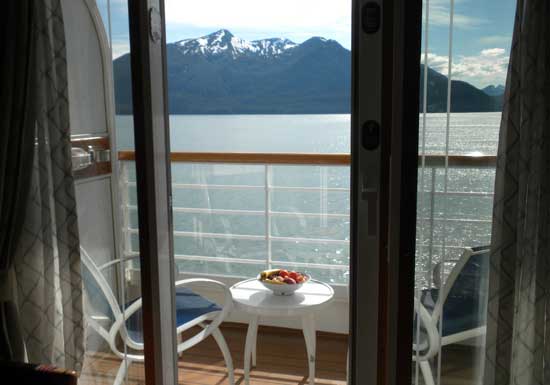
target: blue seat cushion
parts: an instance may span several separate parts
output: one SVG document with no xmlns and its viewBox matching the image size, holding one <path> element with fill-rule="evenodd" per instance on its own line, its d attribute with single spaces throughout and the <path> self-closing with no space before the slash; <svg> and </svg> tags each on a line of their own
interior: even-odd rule
<svg viewBox="0 0 550 385">
<path fill-rule="evenodd" d="M 442 336 L 447 336 L 484 326 L 486 322 L 486 315 L 479 311 L 479 301 L 477 296 L 465 296 L 459 297 L 449 296 L 444 306 L 443 314 L 442 332 Z M 422 293 L 421 301 L 428 312 L 433 313 L 434 305 L 438 298 L 439 294 L 439 289 L 433 288 L 423 290 Z"/>
<path fill-rule="evenodd" d="M 176 321 L 177 327 L 181 326 L 199 317 L 214 312 L 222 310 L 216 303 L 212 302 L 189 289 L 190 288 L 180 287 L 176 289 Z M 142 310 L 141 308 L 127 320 L 127 330 L 130 337 L 137 342 L 143 342 Z"/>
</svg>

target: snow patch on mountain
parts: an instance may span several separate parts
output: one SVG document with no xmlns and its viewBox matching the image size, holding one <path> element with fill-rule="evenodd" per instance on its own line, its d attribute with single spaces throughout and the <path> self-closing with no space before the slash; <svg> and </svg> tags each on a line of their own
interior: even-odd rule
<svg viewBox="0 0 550 385">
<path fill-rule="evenodd" d="M 230 55 L 234 58 L 251 54 L 263 56 L 267 57 L 278 56 L 284 53 L 284 52 L 297 46 L 297 44 L 287 39 L 274 38 L 249 41 L 237 37 L 227 30 L 222 29 L 211 34 L 199 38 L 182 40 L 175 43 L 182 50 L 184 54 L 200 54 L 208 56 L 214 56 L 226 54 Z"/>
</svg>

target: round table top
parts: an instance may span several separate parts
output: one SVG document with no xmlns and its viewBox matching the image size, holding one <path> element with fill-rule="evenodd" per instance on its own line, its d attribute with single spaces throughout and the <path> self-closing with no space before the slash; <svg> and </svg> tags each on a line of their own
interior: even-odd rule
<svg viewBox="0 0 550 385">
<path fill-rule="evenodd" d="M 260 282 L 255 277 L 238 283 L 232 286 L 230 290 L 232 294 L 235 307 L 238 310 L 244 311 L 251 314 L 275 316 L 286 316 L 301 315 L 317 311 L 333 299 L 334 292 L 331 286 L 322 282 L 312 279 L 306 283 L 292 295 L 286 296 L 281 296 L 275 295 Z"/>
</svg>

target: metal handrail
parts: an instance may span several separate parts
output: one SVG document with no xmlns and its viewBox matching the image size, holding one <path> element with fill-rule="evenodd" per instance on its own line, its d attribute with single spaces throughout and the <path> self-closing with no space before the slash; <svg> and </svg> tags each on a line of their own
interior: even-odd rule
<svg viewBox="0 0 550 385">
<path fill-rule="evenodd" d="M 351 158 L 350 154 L 340 153 L 248 153 L 226 152 L 170 152 L 170 161 L 175 162 L 216 163 L 255 164 L 276 164 L 299 165 L 331 165 L 335 166 L 340 165 L 344 166 L 350 164 Z M 473 153 L 472 154 L 448 155 L 448 163 L 449 167 L 458 168 L 492 168 L 496 166 L 496 156 Z M 429 168 L 436 167 L 444 167 L 446 163 L 444 154 L 434 154 L 424 155 L 425 162 L 425 166 Z M 132 151 L 119 151 L 118 155 L 118 159 L 124 161 L 130 161 L 135 160 L 135 153 Z M 422 159 L 419 155 L 419 164 Z"/>
<path fill-rule="evenodd" d="M 239 263 L 246 264 L 259 265 L 266 262 L 262 259 L 255 259 L 239 258 L 239 259 L 223 257 L 205 256 L 181 254 L 175 254 L 173 258 L 177 261 L 180 260 L 189 261 L 233 263 L 237 262 Z M 350 266 L 341 264 L 328 264 L 304 262 L 274 260 L 272 264 L 278 264 L 282 265 L 284 264 L 295 267 L 307 267 L 319 269 L 336 270 L 347 270 Z M 125 252 L 125 259 L 127 260 L 137 258 L 140 254 L 134 251 Z"/>
</svg>

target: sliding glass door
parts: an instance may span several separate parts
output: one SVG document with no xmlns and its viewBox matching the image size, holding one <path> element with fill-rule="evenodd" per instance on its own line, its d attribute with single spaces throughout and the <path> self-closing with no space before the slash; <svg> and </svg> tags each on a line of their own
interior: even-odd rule
<svg viewBox="0 0 550 385">
<path fill-rule="evenodd" d="M 420 139 L 418 179 L 417 242 L 415 265 L 414 322 L 413 361 L 413 380 L 415 384 L 483 383 L 489 271 L 489 259 L 496 157 L 503 97 L 509 58 L 516 1 L 470 3 L 426 0 L 424 4 L 422 50 Z"/>
<path fill-rule="evenodd" d="M 120 87 L 118 82 L 113 83 L 112 57 L 130 52 L 128 5 L 122 1 L 112 8 L 108 1 L 62 0 L 60 11 L 63 15 L 67 69 L 67 80 L 73 175 L 75 183 L 76 214 L 78 218 L 79 250 L 83 292 L 83 307 L 86 330 L 84 363 L 79 372 L 81 384 L 116 384 L 140 382 L 144 380 L 143 321 L 142 294 L 145 289 L 141 284 L 139 253 L 128 253 L 127 245 L 133 245 L 138 250 L 139 222 L 136 214 L 138 206 L 136 195 L 136 170 L 133 164 L 122 164 L 119 160 L 119 149 L 134 151 L 134 117 L 130 108 L 122 119 L 114 119 L 118 109 L 114 102 L 119 93 L 132 93 L 131 83 Z M 133 206 L 133 213 L 127 216 L 121 208 L 125 204 Z M 125 225 L 134 229 L 130 232 L 124 231 Z"/>
<path fill-rule="evenodd" d="M 124 384 L 144 383 L 157 384 L 172 384 L 177 382 L 176 359 L 176 335 L 173 296 L 174 269 L 171 248 L 170 174 L 167 165 L 167 124 L 164 120 L 164 82 L 162 4 L 157 2 L 123 1 L 118 2 L 84 0 L 62 2 L 66 23 L 69 70 L 69 90 L 73 135 L 76 127 L 87 133 L 73 138 L 73 146 L 78 146 L 81 159 L 90 161 L 76 172 L 81 248 L 86 323 L 88 327 L 87 353 L 81 375 L 81 383 Z M 90 137 L 90 126 L 97 136 Z"/>
<path fill-rule="evenodd" d="M 406 266 L 399 255 L 412 255 L 414 215 L 410 215 L 416 184 L 409 165 L 416 160 L 417 103 L 405 103 L 418 97 L 418 62 L 412 59 L 419 50 L 419 2 L 307 2 L 283 4 L 167 2 L 165 13 L 162 3 L 146 6 L 131 2 L 132 72 L 134 118 L 136 126 L 137 197 L 140 235 L 139 248 L 144 305 L 145 378 L 148 383 L 274 383 L 281 384 L 334 382 L 359 384 L 407 382 L 400 359 L 410 365 L 410 354 L 404 353 L 402 341 L 411 336 L 397 328 L 396 318 L 412 316 L 412 301 L 400 279 Z M 115 75 L 130 65 L 121 58 L 114 61 Z M 132 160 L 132 155 L 121 153 L 121 160 Z M 123 94 L 119 106 L 129 105 Z M 171 174 L 164 168 L 169 158 Z M 403 212 L 394 210 L 396 201 Z"/>
</svg>

